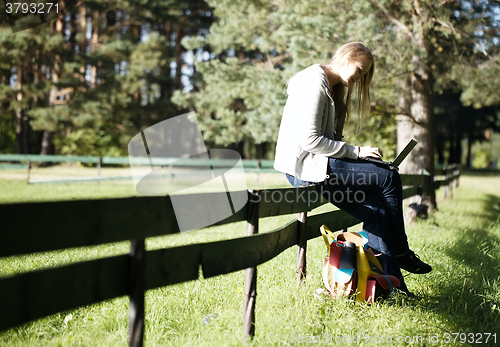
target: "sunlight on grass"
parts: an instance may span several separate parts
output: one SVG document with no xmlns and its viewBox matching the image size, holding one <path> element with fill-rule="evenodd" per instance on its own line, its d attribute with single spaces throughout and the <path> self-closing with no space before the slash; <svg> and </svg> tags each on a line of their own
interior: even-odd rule
<svg viewBox="0 0 500 347">
<path fill-rule="evenodd" d="M 312 293 L 323 286 L 321 276 L 321 263 L 327 249 L 320 237 L 308 242 L 307 269 L 308 273 L 305 283 L 297 288 L 295 284 L 296 252 L 295 246 L 257 268 L 256 337 L 245 345 L 242 338 L 242 310 L 244 283 L 244 271 L 150 290 L 146 296 L 145 346 L 289 346 L 307 338 L 321 338 L 325 345 L 338 343 L 342 345 L 372 345 L 384 335 L 381 345 L 427 345 L 438 346 L 461 345 L 459 337 L 453 344 L 453 333 L 473 334 L 486 333 L 496 334 L 497 344 L 500 339 L 500 195 L 500 176 L 463 175 L 452 199 L 443 200 L 441 191 L 437 192 L 439 209 L 426 220 L 407 226 L 409 241 L 413 250 L 433 266 L 433 271 L 425 275 L 411 275 L 405 272 L 408 286 L 419 298 L 413 299 L 397 294 L 384 302 L 355 306 L 351 300 L 318 300 Z M 112 300 L 47 317 L 0 333 L 0 346 L 123 346 L 127 344 L 128 324 L 128 297 Z M 127 252 L 129 243 L 125 243 L 0 259 L 0 268 L 3 275 L 69 262 Z M 151 238 L 147 240 L 147 249 L 154 249 L 242 236 L 246 234 L 245 221 L 229 225 L 210 228 L 178 235 Z M 8 196 L 17 196 L 18 201 L 56 199 L 61 196 L 40 186 L 20 188 L 12 180 L 0 180 L 2 203 L 10 201 Z M 132 196 L 135 191 L 116 185 L 68 185 L 64 198 L 99 198 L 99 193 L 107 197 Z M 261 220 L 261 232 L 270 231 L 296 217 L 289 215 Z M 326 204 L 321 211 L 332 208 Z M 451 343 L 446 342 L 446 336 L 451 337 Z M 494 340 L 491 334 L 488 346 Z"/>
</svg>

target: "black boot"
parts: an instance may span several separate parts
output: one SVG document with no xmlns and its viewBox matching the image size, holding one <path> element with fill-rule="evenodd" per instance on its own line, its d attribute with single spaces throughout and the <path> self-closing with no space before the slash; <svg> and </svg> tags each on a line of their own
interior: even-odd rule
<svg viewBox="0 0 500 347">
<path fill-rule="evenodd" d="M 429 273 L 432 269 L 432 267 L 420 260 L 420 259 L 413 251 L 409 250 L 407 253 L 401 256 L 398 256 L 398 261 L 400 268 L 412 273 L 418 274 L 422 274 Z"/>
</svg>

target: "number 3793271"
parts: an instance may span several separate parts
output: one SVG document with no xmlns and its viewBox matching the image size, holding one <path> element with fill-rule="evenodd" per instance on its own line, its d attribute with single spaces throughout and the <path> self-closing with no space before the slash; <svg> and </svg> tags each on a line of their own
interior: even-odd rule
<svg viewBox="0 0 500 347">
<path fill-rule="evenodd" d="M 34 13 L 32 14 L 39 13 L 37 14 L 49 13 L 52 11 L 59 12 L 58 3 L 53 3 L 49 2 L 45 3 L 29 3 L 23 2 L 21 3 L 6 3 L 6 13 L 10 14 L 27 13 Z"/>
<path fill-rule="evenodd" d="M 443 337 L 445 343 L 454 343 L 458 342 L 463 343 L 479 344 L 496 343 L 497 341 L 497 334 L 485 333 L 445 333 Z"/>
</svg>

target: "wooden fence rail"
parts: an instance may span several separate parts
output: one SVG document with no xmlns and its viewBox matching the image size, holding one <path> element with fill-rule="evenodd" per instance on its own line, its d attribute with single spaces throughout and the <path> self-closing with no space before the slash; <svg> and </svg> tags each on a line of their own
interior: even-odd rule
<svg viewBox="0 0 500 347">
<path fill-rule="evenodd" d="M 149 237 L 179 233 L 170 197 L 140 197 L 117 199 L 6 204 L 0 206 L 3 233 L 0 245 L 0 257 L 5 257 L 131 240 L 131 252 L 127 254 L 73 263 L 56 267 L 17 274 L 0 278 L 0 313 L 0 330 L 5 330 L 30 321 L 63 311 L 126 295 L 130 297 L 129 346 L 142 346 L 144 330 L 144 291 L 159 287 L 198 279 L 201 267 L 202 276 L 206 278 L 246 269 L 246 277 L 244 311 L 244 335 L 251 337 L 255 330 L 256 266 L 275 257 L 290 247 L 298 244 L 297 283 L 301 283 L 306 273 L 306 252 L 307 240 L 320 236 L 319 227 L 325 223 L 333 230 L 342 230 L 359 223 L 357 219 L 340 210 L 310 216 L 306 213 L 326 203 L 313 186 L 302 188 L 272 189 L 248 192 L 248 204 L 230 217 L 214 225 L 221 225 L 247 220 L 248 236 L 226 240 L 145 251 L 145 239 Z M 425 175 L 402 175 L 405 198 L 426 192 L 433 178 Z M 298 213 L 298 218 L 270 232 L 258 234 L 259 221 L 263 218 Z M 460 172 L 456 169 L 446 172 L 445 185 L 457 180 Z M 225 193 L 205 193 L 214 195 Z"/>
<path fill-rule="evenodd" d="M 136 157 L 132 158 L 126 157 L 77 156 L 55 155 L 17 154 L 0 154 L 0 169 L 27 169 L 27 177 L 28 183 L 34 184 L 45 183 L 67 183 L 116 180 L 132 180 L 133 176 L 121 176 L 111 177 L 101 176 L 101 169 L 102 165 L 127 165 L 150 166 L 151 162 L 158 166 L 164 166 L 169 168 L 176 167 L 192 168 L 195 167 L 205 167 L 209 165 L 214 168 L 234 166 L 234 160 L 220 159 L 185 159 L 165 157 Z M 36 162 L 40 163 L 43 162 L 55 163 L 74 162 L 89 164 L 96 164 L 97 170 L 97 176 L 71 177 L 62 177 L 46 179 L 30 179 L 31 164 Z M 245 172 L 264 173 L 278 173 L 273 169 L 274 160 L 260 160 L 246 159 L 241 161 Z M 19 164 L 23 162 L 27 164 Z"/>
<path fill-rule="evenodd" d="M 157 165 L 167 165 L 174 164 L 181 158 L 159 157 L 137 157 L 131 158 L 127 157 L 91 156 L 78 156 L 56 155 L 17 154 L 0 154 L 0 162 L 49 162 L 53 163 L 72 162 L 76 162 L 92 164 L 113 165 L 128 165 L 132 164 L 149 166 L 151 160 Z M 224 167 L 229 165 L 234 166 L 234 160 L 216 159 L 182 159 L 182 166 L 196 166 L 210 164 Z M 261 168 L 268 169 L 273 167 L 274 160 L 259 160 L 247 159 L 242 161 L 245 168 Z"/>
</svg>

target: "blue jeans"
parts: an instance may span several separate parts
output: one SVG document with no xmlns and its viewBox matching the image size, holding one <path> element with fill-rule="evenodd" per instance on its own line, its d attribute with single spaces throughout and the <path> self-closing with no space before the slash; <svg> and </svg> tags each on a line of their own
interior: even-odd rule
<svg viewBox="0 0 500 347">
<path fill-rule="evenodd" d="M 344 158 L 329 158 L 327 172 L 329 176 L 326 180 L 317 184 L 319 192 L 334 205 L 363 222 L 363 228 L 368 234 L 368 246 L 372 248 L 375 253 L 382 253 L 378 258 L 385 273 L 396 276 L 401 282 L 401 289 L 406 290 L 406 285 L 403 280 L 397 257 L 407 252 L 409 247 L 405 231 L 402 204 L 402 184 L 398 171 L 390 170 L 386 165 Z"/>
<path fill-rule="evenodd" d="M 286 173 L 286 177 L 291 185 L 294 187 L 303 187 L 308 186 L 314 184 L 314 183 L 306 181 L 301 180 L 291 175 L 287 174 Z"/>
</svg>

